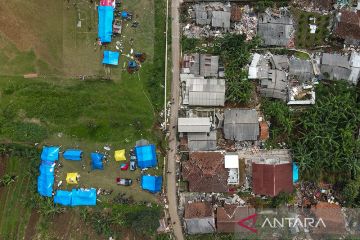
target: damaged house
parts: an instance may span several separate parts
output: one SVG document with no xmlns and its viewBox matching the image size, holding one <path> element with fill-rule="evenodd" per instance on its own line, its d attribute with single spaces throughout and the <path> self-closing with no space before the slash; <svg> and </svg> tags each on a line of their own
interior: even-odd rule
<svg viewBox="0 0 360 240">
<path fill-rule="evenodd" d="M 233 204 L 226 204 L 222 207 L 218 207 L 216 213 L 216 220 L 217 232 L 226 233 L 232 233 L 237 232 L 248 231 L 248 230 L 238 225 L 237 223 L 241 220 L 254 214 L 255 214 L 255 209 L 251 207 L 247 206 L 241 206 Z M 247 222 L 247 226 L 255 228 L 254 223 L 253 225 L 251 221 Z"/>
<path fill-rule="evenodd" d="M 357 45 L 360 43 L 360 11 L 358 10 L 354 11 L 346 10 L 342 10 L 337 14 L 336 19 L 334 33 L 337 37 L 344 40 L 346 44 L 350 44 Z"/>
<path fill-rule="evenodd" d="M 184 105 L 195 106 L 224 106 L 225 100 L 225 79 L 218 79 L 214 78 L 210 79 L 206 79 L 203 77 L 196 77 L 191 74 L 181 74 L 182 88 L 183 96 L 182 100 Z"/>
<path fill-rule="evenodd" d="M 206 78 L 208 77 L 212 77 L 216 78 L 219 77 L 219 56 L 214 56 L 207 54 L 194 53 L 192 54 L 185 54 L 183 58 L 182 68 L 182 72 L 188 74 L 192 74 L 196 76 L 201 76 Z"/>
<path fill-rule="evenodd" d="M 195 4 L 194 8 L 195 12 L 196 24 L 199 25 L 211 25 L 211 27 L 216 28 L 221 28 L 227 31 L 230 29 L 230 20 L 231 16 L 230 7 L 227 7 L 222 4 L 218 4 L 214 3 L 205 4 L 201 3 L 202 4 Z"/>
<path fill-rule="evenodd" d="M 359 53 L 352 52 L 350 56 L 343 55 L 335 53 L 334 54 L 328 53 L 324 53 L 322 56 L 320 69 L 325 79 L 334 80 L 345 80 L 352 84 L 358 84 L 360 69 L 359 70 L 360 62 L 360 57 Z"/>
<path fill-rule="evenodd" d="M 190 152 L 189 159 L 182 164 L 182 174 L 183 180 L 188 182 L 188 187 L 190 192 L 217 192 L 215 193 L 227 192 L 228 189 L 227 184 L 228 177 L 228 173 L 224 165 L 224 155 L 219 152 Z"/>
<path fill-rule="evenodd" d="M 259 127 L 258 115 L 256 110 L 246 109 L 226 109 L 224 113 L 224 129 L 223 127 L 225 139 L 239 141 L 254 141 L 258 140 L 260 132 Z"/>
<path fill-rule="evenodd" d="M 189 234 L 202 234 L 211 233 L 215 232 L 215 221 L 213 209 L 211 204 L 207 202 L 194 202 L 192 203 L 187 203 L 185 206 L 184 222 L 186 231 Z"/>
<path fill-rule="evenodd" d="M 271 46 L 280 46 L 287 47 L 292 39 L 293 38 L 294 28 L 293 24 L 294 24 L 293 18 L 288 10 L 283 8 L 278 11 L 280 12 L 275 12 L 269 9 L 267 9 L 265 13 L 260 14 L 258 20 L 258 34 L 263 41 L 264 45 Z"/>
</svg>

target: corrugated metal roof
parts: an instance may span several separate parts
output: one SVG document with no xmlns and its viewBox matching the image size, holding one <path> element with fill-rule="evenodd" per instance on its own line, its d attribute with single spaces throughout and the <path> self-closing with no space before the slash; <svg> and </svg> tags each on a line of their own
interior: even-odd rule
<svg viewBox="0 0 360 240">
<path fill-rule="evenodd" d="M 184 217 L 186 230 L 188 234 L 190 234 L 211 233 L 215 231 L 215 221 L 213 211 L 213 209 L 210 203 L 206 202 L 196 202 L 192 203 L 189 203 L 185 205 L 185 215 Z"/>
<path fill-rule="evenodd" d="M 210 132 L 210 129 L 211 123 L 209 118 L 178 118 L 178 132 L 198 132 L 202 133 L 206 132 Z"/>
<path fill-rule="evenodd" d="M 261 80 L 261 87 L 260 92 L 262 96 L 279 99 L 284 100 L 288 99 L 287 98 L 287 92 L 288 80 L 285 72 L 281 70 L 269 70 L 268 73 L 268 78 L 262 79 Z"/>
<path fill-rule="evenodd" d="M 217 140 L 216 131 L 212 131 L 209 133 L 188 133 L 188 147 L 190 151 L 207 151 L 216 150 L 217 146 Z"/>
<path fill-rule="evenodd" d="M 229 28 L 230 28 L 230 20 L 231 14 L 230 12 L 220 11 L 213 11 L 212 14 L 212 27 Z"/>
<path fill-rule="evenodd" d="M 290 75 L 296 76 L 299 80 L 304 81 L 311 80 L 314 76 L 312 64 L 309 61 L 297 59 L 292 59 L 290 60 L 290 64 L 289 71 Z"/>
<path fill-rule="evenodd" d="M 335 53 L 333 54 L 327 53 L 323 53 L 322 60 L 322 64 L 325 65 L 336 66 L 350 69 L 349 59 L 349 58 L 350 57 Z"/>
<path fill-rule="evenodd" d="M 330 65 L 321 65 L 320 69 L 322 74 L 329 74 L 329 79 L 332 80 L 348 80 L 351 73 L 351 70 L 348 68 L 339 67 Z"/>
<path fill-rule="evenodd" d="M 224 115 L 224 131 L 225 139 L 235 140 L 239 141 L 250 140 L 254 141 L 258 139 L 259 133 L 259 128 L 258 115 L 256 110 L 241 109 L 226 109 Z"/>
<path fill-rule="evenodd" d="M 208 54 L 201 54 L 200 57 L 200 70 L 199 72 L 200 76 L 209 77 L 218 77 L 219 63 L 219 56 L 212 56 Z"/>
<path fill-rule="evenodd" d="M 186 104 L 187 101 L 190 106 L 224 106 L 225 100 L 225 79 L 206 79 L 199 77 L 198 78 L 194 77 L 195 78 L 190 78 L 186 80 L 186 87 L 184 99 L 183 104 Z"/>
</svg>

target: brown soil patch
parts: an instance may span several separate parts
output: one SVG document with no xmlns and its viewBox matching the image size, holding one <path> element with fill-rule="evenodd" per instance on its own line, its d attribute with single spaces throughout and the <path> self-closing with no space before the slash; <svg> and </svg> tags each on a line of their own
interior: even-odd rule
<svg viewBox="0 0 360 240">
<path fill-rule="evenodd" d="M 37 211 L 33 210 L 30 216 L 28 224 L 26 228 L 24 239 L 27 240 L 32 240 L 36 233 L 36 226 L 38 221 L 40 217 L 40 215 Z"/>
</svg>

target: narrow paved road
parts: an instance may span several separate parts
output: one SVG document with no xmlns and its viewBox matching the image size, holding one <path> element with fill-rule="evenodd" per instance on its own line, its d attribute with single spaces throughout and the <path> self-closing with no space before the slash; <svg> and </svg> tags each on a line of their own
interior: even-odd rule
<svg viewBox="0 0 360 240">
<path fill-rule="evenodd" d="M 172 0 L 171 5 L 171 15 L 172 19 L 171 23 L 172 37 L 172 62 L 173 66 L 172 71 L 171 96 L 173 103 L 170 110 L 169 137 L 169 149 L 167 159 L 167 195 L 168 199 L 169 211 L 170 216 L 174 234 L 177 240 L 183 240 L 184 238 L 183 234 L 180 220 L 177 211 L 176 167 L 177 137 L 177 123 L 179 103 L 179 86 L 180 48 L 179 33 L 180 35 L 179 22 L 179 0 Z"/>
</svg>

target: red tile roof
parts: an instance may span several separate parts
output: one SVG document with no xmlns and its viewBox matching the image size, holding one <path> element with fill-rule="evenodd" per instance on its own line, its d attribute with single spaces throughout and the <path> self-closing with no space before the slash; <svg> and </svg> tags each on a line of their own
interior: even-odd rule
<svg viewBox="0 0 360 240">
<path fill-rule="evenodd" d="M 287 192 L 289 193 L 293 191 L 292 174 L 292 163 L 274 164 L 265 164 L 253 163 L 252 166 L 253 190 L 254 194 L 273 196 L 275 196 L 281 192 Z"/>
<path fill-rule="evenodd" d="M 269 129 L 268 125 L 266 121 L 262 121 L 261 123 L 260 121 L 260 140 L 267 140 L 269 137 Z"/>
<path fill-rule="evenodd" d="M 184 219 L 201 218 L 209 217 L 213 216 L 213 210 L 211 204 L 207 202 L 196 202 L 192 203 L 189 203 L 185 205 L 185 214 Z"/>
<path fill-rule="evenodd" d="M 340 17 L 340 21 L 337 23 L 334 34 L 343 39 L 353 39 L 360 40 L 360 11 L 354 12 L 344 10 L 340 12 L 341 16 Z"/>
<path fill-rule="evenodd" d="M 191 153 L 188 161 L 183 164 L 182 169 L 182 173 L 183 179 L 189 183 L 189 192 L 228 192 L 227 183 L 228 173 L 224 166 L 224 157 L 222 153 L 216 152 L 195 152 Z"/>
<path fill-rule="evenodd" d="M 242 206 L 226 204 L 222 207 L 217 208 L 217 214 L 216 212 L 217 220 L 217 231 L 220 232 L 227 233 L 231 233 L 239 230 L 243 230 L 248 231 L 244 228 L 240 228 L 237 224 L 240 220 L 245 218 L 255 213 L 255 209 L 251 207 L 246 206 Z M 251 223 L 247 223 L 248 226 Z"/>
</svg>

